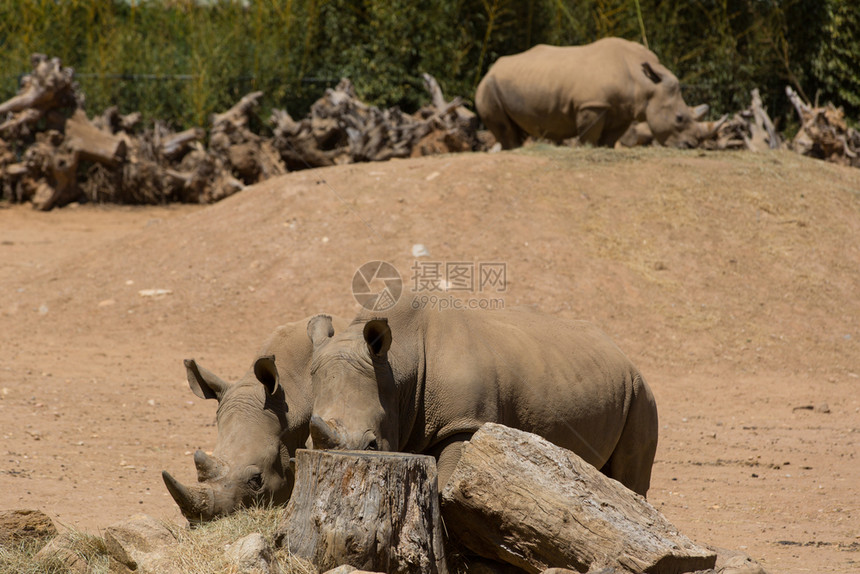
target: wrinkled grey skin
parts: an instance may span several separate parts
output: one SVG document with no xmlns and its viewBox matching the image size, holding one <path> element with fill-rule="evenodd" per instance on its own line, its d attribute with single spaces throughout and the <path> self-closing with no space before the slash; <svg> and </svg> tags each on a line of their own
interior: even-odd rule
<svg viewBox="0 0 860 574">
<path fill-rule="evenodd" d="M 189 386 L 197 397 L 218 400 L 217 420 L 218 436 L 212 457 L 200 449 L 193 455 L 199 482 L 186 487 L 164 470 L 162 474 L 166 487 L 190 523 L 206 522 L 229 514 L 242 507 L 259 504 L 285 504 L 289 499 L 294 483 L 294 472 L 290 462 L 297 448 L 303 447 L 308 439 L 308 425 L 312 407 L 310 364 L 313 350 L 306 333 L 307 319 L 278 327 L 265 343 L 249 371 L 235 384 L 228 383 L 190 359 L 185 361 Z M 335 318 L 333 327 L 343 328 L 347 322 Z"/>
<path fill-rule="evenodd" d="M 644 497 L 648 489 L 657 442 L 657 410 L 650 388 L 632 363 L 605 334 L 588 322 L 567 320 L 529 310 L 481 311 L 414 309 L 408 301 L 382 314 L 361 314 L 344 330 L 332 329 L 328 316 L 317 316 L 308 322 L 308 334 L 315 345 L 311 370 L 315 399 L 310 428 L 313 448 L 387 450 L 436 455 L 440 489 L 445 485 L 460 457 L 462 445 L 484 422 L 495 422 L 539 435 L 569 450 Z"/>
<path fill-rule="evenodd" d="M 696 147 L 702 138 L 707 137 L 706 127 L 695 120 L 706 108 L 691 109 L 683 100 L 678 79 L 660 63 L 656 55 L 640 44 L 617 38 L 605 38 L 591 44 L 580 46 L 559 46 L 538 45 L 522 53 L 498 58 L 477 87 L 475 99 L 476 109 L 483 122 L 505 149 L 520 147 L 527 136 L 547 139 L 557 143 L 576 137 L 584 144 L 613 146 L 634 121 L 645 122 L 654 138 L 662 145 L 684 148 Z"/>
</svg>

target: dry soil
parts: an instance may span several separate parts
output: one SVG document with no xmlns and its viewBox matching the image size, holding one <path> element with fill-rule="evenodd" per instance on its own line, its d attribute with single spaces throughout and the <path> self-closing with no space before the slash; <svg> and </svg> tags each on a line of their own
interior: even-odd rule
<svg viewBox="0 0 860 574">
<path fill-rule="evenodd" d="M 508 287 L 435 295 L 534 306 L 547 313 L 591 320 L 608 332 L 646 375 L 658 401 L 661 434 L 649 500 L 693 540 L 749 553 L 771 572 L 852 572 L 860 565 L 860 172 L 785 153 L 764 154 L 566 149 L 537 146 L 515 152 L 445 156 L 297 172 L 257 185 L 213 206 L 120 207 L 83 205 L 39 214 L 28 207 L 0 203 L 0 509 L 41 508 L 61 524 L 95 532 L 138 511 L 178 522 L 181 518 L 159 476 L 164 468 L 185 482 L 194 482 L 193 450 L 215 445 L 214 403 L 196 398 L 187 387 L 182 360 L 189 357 L 233 381 L 248 368 L 261 342 L 276 325 L 324 311 L 350 317 L 359 309 L 351 291 L 353 273 L 365 262 L 384 259 L 397 267 L 408 291 L 437 264 L 472 263 L 476 274 L 482 264 L 504 264 Z M 421 243 L 430 254 L 414 258 L 413 245 Z"/>
</svg>

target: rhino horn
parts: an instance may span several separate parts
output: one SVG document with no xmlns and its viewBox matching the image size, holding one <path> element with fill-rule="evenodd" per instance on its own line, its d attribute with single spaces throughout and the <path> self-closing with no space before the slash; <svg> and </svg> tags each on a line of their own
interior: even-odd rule
<svg viewBox="0 0 860 574">
<path fill-rule="evenodd" d="M 700 121 L 704 119 L 709 112 L 710 108 L 708 104 L 700 104 L 700 105 L 690 108 L 691 113 L 695 121 Z"/>
<path fill-rule="evenodd" d="M 312 415 L 310 422 L 310 435 L 315 449 L 333 449 L 338 447 L 341 443 L 338 432 L 317 415 Z"/>
<path fill-rule="evenodd" d="M 190 521 L 204 521 L 211 520 L 214 516 L 214 498 L 210 490 L 203 486 L 186 487 L 171 476 L 167 471 L 162 471 L 162 478 L 168 490 L 180 509 L 183 515 Z"/>
<path fill-rule="evenodd" d="M 203 450 L 197 450 L 194 454 L 194 462 L 197 470 L 199 482 L 205 482 L 211 480 L 220 478 L 224 473 L 224 466 L 220 461 L 213 457 L 208 456 Z"/>
<path fill-rule="evenodd" d="M 716 135 L 721 126 L 728 120 L 728 115 L 724 114 L 718 121 L 698 122 L 699 130 L 699 139 L 704 140 L 709 139 L 715 135 Z"/>
</svg>

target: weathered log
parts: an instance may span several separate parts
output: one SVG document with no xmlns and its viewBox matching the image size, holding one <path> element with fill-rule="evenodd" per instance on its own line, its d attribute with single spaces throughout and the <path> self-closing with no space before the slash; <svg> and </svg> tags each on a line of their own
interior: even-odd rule
<svg viewBox="0 0 860 574">
<path fill-rule="evenodd" d="M 827 160 L 832 162 L 860 167 L 860 133 L 847 125 L 842 108 L 838 108 L 829 103 L 824 107 L 813 107 L 803 101 L 791 88 L 787 86 L 786 91 L 800 118 L 801 126 L 791 143 L 791 148 L 798 153 Z"/>
<path fill-rule="evenodd" d="M 346 563 L 364 570 L 384 571 L 390 573 L 447 573 L 438 507 L 439 503 L 435 462 L 433 457 L 400 453 L 379 453 L 363 451 L 322 451 L 298 450 L 296 458 L 296 483 L 276 539 L 276 545 L 288 548 L 292 554 L 310 560 L 321 572 Z"/>
<path fill-rule="evenodd" d="M 77 191 L 76 175 L 78 163 L 78 156 L 74 153 L 59 153 L 51 157 L 49 176 L 49 181 L 40 183 L 32 200 L 32 204 L 35 209 L 47 212 L 57 206 L 68 204 L 76 199 Z"/>
<path fill-rule="evenodd" d="M 242 128 L 247 126 L 249 112 L 258 105 L 258 101 L 263 95 L 263 91 L 257 91 L 248 94 L 241 98 L 239 102 L 223 113 L 213 115 L 211 119 L 213 130 L 226 123 L 230 123 L 237 128 Z"/>
<path fill-rule="evenodd" d="M 756 88 L 751 91 L 751 109 L 753 121 L 750 125 L 750 129 L 751 135 L 747 143 L 748 147 L 751 151 L 756 151 L 767 148 L 770 149 L 779 149 L 780 145 L 780 139 L 770 118 L 764 109 L 759 90 Z"/>
<path fill-rule="evenodd" d="M 44 54 L 33 54 L 30 61 L 34 71 L 22 78 L 22 88 L 17 95 L 0 105 L 0 115 L 19 112 L 30 109 L 46 110 L 57 107 L 62 107 L 76 103 L 75 91 L 76 87 L 73 82 L 74 71 L 70 68 L 62 68 L 58 58 L 49 59 Z"/>
<path fill-rule="evenodd" d="M 141 112 L 134 112 L 124 115 L 120 113 L 117 106 L 110 106 L 99 116 L 93 118 L 92 123 L 99 129 L 115 134 L 119 132 L 124 132 L 131 133 L 140 122 L 142 118 Z"/>
<path fill-rule="evenodd" d="M 30 133 L 37 122 L 52 110 L 59 109 L 75 109 L 80 103 L 76 85 L 73 81 L 74 71 L 70 68 L 62 68 L 59 58 L 48 59 L 44 54 L 33 54 L 30 61 L 34 71 L 22 78 L 22 86 L 17 95 L 0 104 L 0 117 L 11 115 L 0 126 L 0 133 L 13 137 L 19 137 Z"/>
<path fill-rule="evenodd" d="M 790 86 L 786 86 L 786 94 L 793 105 L 802 123 L 805 122 L 812 113 L 812 108 L 802 100 L 800 97 Z"/>
<path fill-rule="evenodd" d="M 83 110 L 77 110 L 67 121 L 65 125 L 65 136 L 64 147 L 78 154 L 80 158 L 101 163 L 108 166 L 116 166 L 126 155 L 126 145 L 124 139 L 99 129 L 90 122 Z"/>
<path fill-rule="evenodd" d="M 165 140 L 161 142 L 161 153 L 163 157 L 169 160 L 175 160 L 182 156 L 188 149 L 191 143 L 201 140 L 205 137 L 205 130 L 199 127 L 195 127 L 172 135 Z"/>
<path fill-rule="evenodd" d="M 480 556 L 504 561 L 534 573 L 553 567 L 571 568 L 583 572 L 605 566 L 633 572 L 665 573 L 686 572 L 714 567 L 715 553 L 698 546 L 683 535 L 643 498 L 602 474 L 575 454 L 532 434 L 488 422 L 464 446 L 461 459 L 442 493 L 442 512 L 448 533 Z"/>
</svg>

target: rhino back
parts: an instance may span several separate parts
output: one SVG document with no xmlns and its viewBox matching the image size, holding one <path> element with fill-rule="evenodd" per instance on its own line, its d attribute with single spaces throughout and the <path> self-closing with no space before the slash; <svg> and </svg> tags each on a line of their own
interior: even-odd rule
<svg viewBox="0 0 860 574">
<path fill-rule="evenodd" d="M 538 313 L 521 311 L 467 312 L 430 312 L 426 320 L 424 348 L 426 348 L 423 411 L 425 441 L 431 443 L 456 434 L 474 432 L 483 422 L 496 422 L 538 434 L 555 443 L 573 450 L 598 467 L 608 459 L 624 427 L 634 383 L 638 373 L 630 361 L 607 336 L 590 323 L 566 320 Z"/>
<path fill-rule="evenodd" d="M 611 116 L 613 124 L 626 122 L 643 113 L 645 97 L 642 93 L 642 83 L 636 69 L 644 61 L 657 62 L 656 56 L 639 44 L 616 38 L 608 38 L 585 46 L 558 46 L 538 45 L 522 53 L 500 58 L 489 71 L 484 81 L 491 82 L 508 115 L 530 135 L 559 140 L 577 135 L 576 112 L 584 108 L 605 108 Z"/>
</svg>

